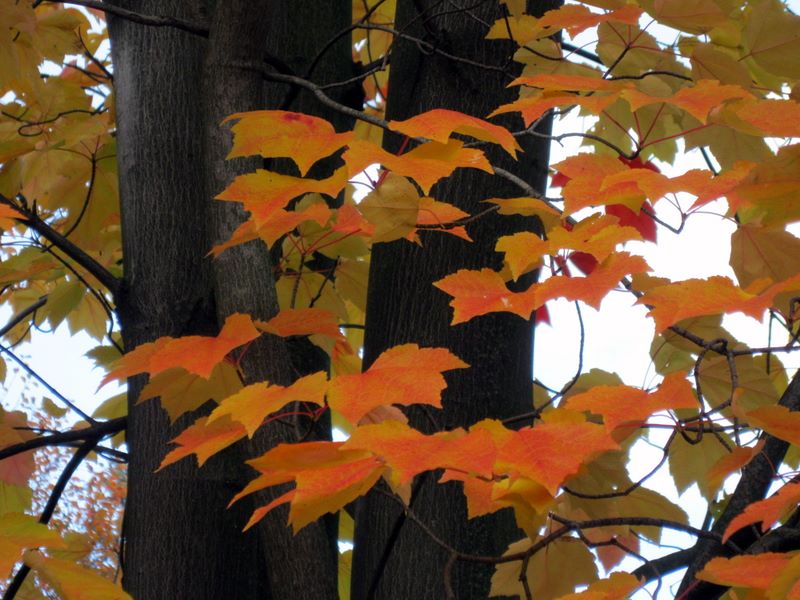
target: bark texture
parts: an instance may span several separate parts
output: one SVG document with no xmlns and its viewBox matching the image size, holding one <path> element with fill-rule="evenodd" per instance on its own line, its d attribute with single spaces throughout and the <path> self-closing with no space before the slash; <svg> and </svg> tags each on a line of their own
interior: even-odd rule
<svg viewBox="0 0 800 600">
<path fill-rule="evenodd" d="M 530 410 L 532 377 L 532 323 L 509 315 L 489 315 L 452 327 L 448 296 L 432 286 L 433 282 L 459 269 L 500 268 L 502 260 L 493 250 L 497 237 L 525 229 L 537 230 L 536 221 L 490 215 L 467 227 L 474 243 L 436 232 L 422 236 L 422 248 L 404 241 L 376 245 L 373 249 L 369 285 L 364 360 L 366 369 L 381 352 L 397 344 L 412 342 L 425 346 L 446 347 L 472 367 L 450 373 L 443 399 L 444 410 L 433 415 L 439 429 L 468 426 L 486 417 L 502 418 Z M 392 51 L 387 118 L 401 120 L 434 108 L 447 108 L 482 117 L 515 94 L 506 88 L 515 67 L 511 60 L 512 44 L 484 39 L 488 26 L 503 14 L 495 3 L 479 3 L 466 10 L 446 10 L 437 2 L 399 0 L 396 28 L 453 56 L 466 57 L 486 67 L 455 61 L 436 52 L 423 53 L 414 41 L 397 40 Z M 353 581 L 353 598 L 445 598 L 444 571 L 449 555 L 414 524 L 405 520 L 396 503 L 374 492 L 357 509 Z M 460 483 L 436 484 L 437 474 L 429 474 L 417 484 L 411 508 L 438 536 L 459 551 L 488 555 L 502 554 L 509 543 L 521 537 L 509 511 L 469 521 Z M 475 215 L 487 207 L 480 202 L 488 198 L 520 196 L 520 189 L 501 179 L 475 170 L 464 170 L 434 188 L 432 195 Z M 489 151 L 490 162 L 512 171 L 541 190 L 546 180 L 547 143 L 528 140 L 518 163 L 499 152 Z M 487 598 L 492 566 L 458 562 L 449 577 L 456 598 Z M 431 416 L 411 410 L 411 423 L 422 429 L 431 430 Z M 385 138 L 387 149 L 396 153 L 402 140 L 397 136 Z M 538 11 L 553 7 L 540 4 Z"/>
<path fill-rule="evenodd" d="M 153 28 L 111 17 L 109 25 L 114 60 L 119 138 L 119 163 L 125 262 L 124 289 L 118 308 L 125 345 L 128 350 L 165 335 L 215 335 L 228 315 L 241 311 L 266 320 L 278 310 L 269 252 L 257 243 L 230 249 L 214 262 L 205 257 L 212 244 L 226 240 L 245 215 L 237 205 L 211 200 L 236 175 L 262 166 L 259 159 L 224 160 L 230 148 L 230 133 L 219 124 L 230 113 L 276 106 L 281 89 L 269 95 L 256 69 L 241 68 L 242 63 L 260 64 L 269 55 L 268 46 L 283 51 L 302 24 L 319 47 L 331 36 L 331 10 L 349 24 L 349 3 L 333 2 L 313 20 L 300 24 L 298 17 L 310 18 L 312 2 L 302 2 L 303 10 L 293 14 L 289 3 L 120 0 L 115 4 L 139 13 L 169 15 L 209 27 L 208 38 L 167 28 Z M 255 505 L 249 500 L 228 511 L 227 502 L 253 475 L 242 461 L 282 441 L 296 440 L 297 428 L 277 425 L 249 444 L 240 444 L 212 458 L 202 470 L 187 459 L 155 474 L 170 441 L 204 410 L 170 425 L 158 402 L 135 405 L 145 380 L 131 380 L 128 442 L 130 450 L 129 491 L 124 527 L 124 586 L 136 598 L 208 598 L 336 598 L 336 520 L 311 525 L 295 537 L 286 526 L 286 511 L 276 511 L 248 534 L 240 532 Z M 265 337 L 250 349 L 243 369 L 248 382 L 264 380 L 286 384 L 296 376 L 289 351 L 281 338 Z M 332 45 L 317 67 L 332 80 L 339 76 L 330 66 L 347 65 L 341 78 L 350 77 L 348 36 L 343 44 Z M 254 500 L 262 506 L 273 494 L 263 494 Z"/>
<path fill-rule="evenodd" d="M 202 159 L 202 131 L 204 120 L 198 101 L 206 41 L 198 36 L 168 28 L 150 28 L 110 17 L 109 26 L 114 60 L 124 264 L 124 290 L 117 306 L 125 345 L 129 350 L 164 335 L 216 334 L 217 326 L 209 262 L 203 258 L 208 238 Z M 144 379 L 130 380 L 128 442 L 130 452 L 129 487 L 123 531 L 124 585 L 136 600 L 187 598 L 263 598 L 264 588 L 254 557 L 258 555 L 256 534 L 241 535 L 244 513 L 224 509 L 238 483 L 225 466 L 225 457 L 218 458 L 199 471 L 193 461 L 183 461 L 155 474 L 169 442 L 192 420 L 188 416 L 172 426 L 156 401 L 135 405 Z M 167 14 L 194 21 L 205 20 L 200 2 L 120 1 L 119 5 L 144 14 Z"/>
</svg>

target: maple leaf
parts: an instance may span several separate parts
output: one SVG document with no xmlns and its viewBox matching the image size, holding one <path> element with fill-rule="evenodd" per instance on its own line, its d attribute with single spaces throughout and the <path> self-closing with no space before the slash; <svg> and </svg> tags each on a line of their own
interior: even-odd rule
<svg viewBox="0 0 800 600">
<path fill-rule="evenodd" d="M 624 600 L 630 597 L 643 583 L 633 574 L 620 572 L 614 572 L 607 579 L 599 580 L 592 583 L 583 591 L 562 596 L 559 596 L 558 600 Z"/>
<path fill-rule="evenodd" d="M 796 276 L 768 287 L 759 293 L 752 293 L 741 289 L 726 277 L 715 276 L 705 280 L 701 279 L 693 279 L 657 287 L 647 291 L 636 303 L 653 306 L 648 314 L 655 319 L 657 333 L 680 320 L 692 317 L 730 312 L 741 312 L 759 320 L 771 305 L 776 295 L 784 291 L 798 289 L 800 285 L 800 276 Z M 755 284 L 763 283 L 762 279 Z"/>
<path fill-rule="evenodd" d="M 279 157 L 291 157 L 300 169 L 301 175 L 305 175 L 314 163 L 348 144 L 353 138 L 353 132 L 336 133 L 331 124 L 326 120 L 306 114 L 276 110 L 261 110 L 234 114 L 226 118 L 223 122 L 237 121 L 231 128 L 234 135 L 233 145 L 227 159 L 257 154 L 266 158 Z"/>
<path fill-rule="evenodd" d="M 50 529 L 45 525 L 40 523 L 32 516 L 16 512 L 6 512 L 0 516 L 0 573 L 10 573 L 16 563 L 21 557 L 24 549 L 41 547 L 54 548 L 65 548 L 67 543 L 54 531 Z"/>
<path fill-rule="evenodd" d="M 207 425 L 211 425 L 219 419 L 227 416 L 233 421 L 240 423 L 246 428 L 247 434 L 251 438 L 267 416 L 280 410 L 293 401 L 309 402 L 320 406 L 324 404 L 324 397 L 327 387 L 327 375 L 323 372 L 318 372 L 301 378 L 289 386 L 284 386 L 262 382 L 249 385 L 221 401 L 219 406 L 208 417 Z"/>
<path fill-rule="evenodd" d="M 565 405 L 572 410 L 587 411 L 603 416 L 603 423 L 609 431 L 628 425 L 638 426 L 645 422 L 650 415 L 661 410 L 699 408 L 700 406 L 691 386 L 686 378 L 686 372 L 676 372 L 668 374 L 657 391 L 649 394 L 643 390 L 627 386 L 596 386 L 586 392 L 570 396 Z"/>
<path fill-rule="evenodd" d="M 800 501 L 800 484 L 794 483 L 788 483 L 772 496 L 749 505 L 730 522 L 724 533 L 723 538 L 723 544 L 736 532 L 743 527 L 757 523 L 762 523 L 760 528 L 763 533 L 770 528 L 778 521 L 788 516 L 790 510 L 794 510 Z"/>
<path fill-rule="evenodd" d="M 432 186 L 441 179 L 448 176 L 457 168 L 475 168 L 493 174 L 492 167 L 480 150 L 465 148 L 463 142 L 450 138 L 446 143 L 432 142 L 425 143 L 400 156 L 392 154 L 369 142 L 360 140 L 351 143 L 343 156 L 351 175 L 354 176 L 376 162 L 395 174 L 412 178 L 419 184 L 425 194 L 429 193 Z"/>
<path fill-rule="evenodd" d="M 698 579 L 711 582 L 720 585 L 753 588 L 766 590 L 774 579 L 789 562 L 792 557 L 783 553 L 766 552 L 761 554 L 737 556 L 730 558 L 717 557 L 709 561 L 697 575 Z"/>
<path fill-rule="evenodd" d="M 332 311 L 316 308 L 284 308 L 276 316 L 265 322 L 256 320 L 255 326 L 262 331 L 283 337 L 299 335 L 322 335 L 338 341 L 343 337 L 338 326 L 338 318 Z"/>
<path fill-rule="evenodd" d="M 256 339 L 260 334 L 249 315 L 237 314 L 228 317 L 217 337 L 197 336 L 186 336 L 181 338 L 163 337 L 154 342 L 142 344 L 119 359 L 103 380 L 102 385 L 114 379 L 124 379 L 140 373 L 148 373 L 152 376 L 172 368 L 181 368 L 187 371 L 208 379 L 214 368 L 218 364 L 234 349 Z"/>
<path fill-rule="evenodd" d="M 247 462 L 262 473 L 234 498 L 232 502 L 263 488 L 294 480 L 295 488 L 255 511 L 245 529 L 251 527 L 277 506 L 290 502 L 289 521 L 295 532 L 328 512 L 334 512 L 369 490 L 379 479 L 385 467 L 382 462 L 368 452 L 343 448 L 341 442 L 308 442 L 299 444 L 281 444 L 260 457 Z"/>
<path fill-rule="evenodd" d="M 450 304 L 455 311 L 451 325 L 465 322 L 475 317 L 492 312 L 510 312 L 528 320 L 533 311 L 543 306 L 547 301 L 562 297 L 571 300 L 581 300 L 596 308 L 605 296 L 625 275 L 647 270 L 647 263 L 640 257 L 621 252 L 611 255 L 586 277 L 574 278 L 563 276 L 552 277 L 541 283 L 533 284 L 525 292 L 511 292 L 500 274 L 490 269 L 483 269 L 479 271 L 461 270 L 434 283 L 434 286 L 453 297 Z"/>
<path fill-rule="evenodd" d="M 470 431 L 456 430 L 426 435 L 398 421 L 388 420 L 375 425 L 363 425 L 355 429 L 343 448 L 367 450 L 383 460 L 392 470 L 391 482 L 398 487 L 409 483 L 414 476 L 424 471 L 440 468 L 447 468 L 480 475 L 490 479 L 495 460 L 492 438 L 487 429 L 477 428 Z"/>
<path fill-rule="evenodd" d="M 413 404 L 426 404 L 441 408 L 440 392 L 447 387 L 442 372 L 455 369 L 465 368 L 469 366 L 444 348 L 421 348 L 415 344 L 404 344 L 390 349 L 381 354 L 365 373 L 360 374 L 335 376 L 330 382 L 328 401 L 331 407 L 355 425 L 365 414 L 378 406 L 396 404 L 405 406 Z"/>
<path fill-rule="evenodd" d="M 420 203 L 420 197 L 414 185 L 407 178 L 388 173 L 376 189 L 370 192 L 359 204 L 359 210 L 369 222 L 375 226 L 372 235 L 372 243 L 385 242 L 403 238 L 414 230 L 417 220 Z"/>
<path fill-rule="evenodd" d="M 72 561 L 49 558 L 38 552 L 30 550 L 24 554 L 24 562 L 40 577 L 56 590 L 63 599 L 70 600 L 132 600 L 132 598 L 115 583 L 87 569 L 76 564 Z"/>
<path fill-rule="evenodd" d="M 553 495 L 568 477 L 577 473 L 582 465 L 600 453 L 618 448 L 617 444 L 601 426 L 586 422 L 578 413 L 563 409 L 548 412 L 544 423 L 539 424 L 535 427 L 510 432 L 505 441 L 498 444 L 496 468 L 501 472 L 517 474 L 540 483 Z M 569 453 L 558 450 L 569 446 L 574 450 Z"/>
<path fill-rule="evenodd" d="M 286 207 L 291 200 L 306 193 L 317 193 L 335 197 L 347 184 L 347 171 L 343 166 L 327 178 L 322 180 L 294 177 L 260 169 L 253 173 L 239 176 L 222 192 L 215 197 L 220 200 L 239 202 L 251 213 L 251 217 L 257 228 L 270 226 L 279 212 Z"/>
<path fill-rule="evenodd" d="M 192 425 L 188 427 L 170 442 L 180 446 L 168 453 L 162 461 L 159 470 L 192 454 L 196 455 L 199 467 L 203 465 L 210 457 L 243 438 L 247 435 L 247 431 L 241 423 L 225 418 L 219 418 L 212 422 L 208 422 L 208 417 L 200 417 Z"/>
<path fill-rule="evenodd" d="M 420 114 L 403 121 L 391 120 L 388 124 L 393 130 L 411 137 L 425 137 L 442 144 L 447 144 L 451 135 L 457 133 L 467 135 L 480 140 L 498 144 L 514 158 L 521 149 L 511 133 L 505 128 L 475 117 L 470 116 L 460 112 L 444 109 L 435 109 Z"/>
</svg>

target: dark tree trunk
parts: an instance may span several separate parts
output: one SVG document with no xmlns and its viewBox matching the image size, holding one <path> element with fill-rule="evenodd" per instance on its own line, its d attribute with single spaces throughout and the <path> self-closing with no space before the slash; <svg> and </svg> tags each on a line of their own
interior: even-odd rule
<svg viewBox="0 0 800 600">
<path fill-rule="evenodd" d="M 125 265 L 124 290 L 118 308 L 125 346 L 128 350 L 165 335 L 215 334 L 224 318 L 234 312 L 247 312 L 258 318 L 272 317 L 277 307 L 272 271 L 267 250 L 255 243 L 229 250 L 214 262 L 205 257 L 211 245 L 225 239 L 244 216 L 236 205 L 211 200 L 236 175 L 261 165 L 256 160 L 225 161 L 231 135 L 218 124 L 232 112 L 275 107 L 281 89 L 268 94 L 256 69 L 240 67 L 242 63 L 261 64 L 268 49 L 292 49 L 291 37 L 314 38 L 300 46 L 305 53 L 321 47 L 341 20 L 349 25 L 349 2 L 329 3 L 329 11 L 338 12 L 336 20 L 320 10 L 313 16 L 309 1 L 298 11 L 269 2 L 168 2 L 121 0 L 115 4 L 142 14 L 163 14 L 210 26 L 208 38 L 167 28 L 154 28 L 109 17 L 115 72 L 116 105 L 118 113 L 120 186 Z M 129 488 L 124 527 L 124 586 L 137 600 L 185 598 L 199 599 L 336 598 L 336 521 L 311 525 L 295 538 L 286 526 L 286 511 L 276 511 L 249 533 L 240 532 L 254 505 L 249 501 L 227 510 L 228 501 L 252 475 L 242 461 L 282 440 L 294 439 L 295 430 L 273 429 L 248 444 L 237 445 L 213 458 L 199 471 L 193 460 L 184 460 L 155 474 L 171 439 L 202 412 L 182 418 L 172 427 L 156 401 L 135 405 L 144 381 L 141 377 L 130 380 L 129 454 Z M 265 338 L 249 350 L 244 370 L 248 380 L 287 383 L 295 374 L 283 339 Z M 332 80 L 351 76 L 349 36 L 330 48 L 314 73 Z M 255 502 L 265 504 L 269 497 L 262 495 Z"/>
<path fill-rule="evenodd" d="M 462 268 L 501 267 L 501 259 L 493 250 L 498 236 L 538 227 L 534 221 L 491 215 L 468 226 L 473 244 L 446 234 L 432 233 L 422 236 L 422 248 L 402 240 L 373 247 L 369 286 L 364 361 L 366 369 L 382 351 L 398 344 L 414 342 L 424 346 L 446 347 L 472 366 L 448 376 L 449 386 L 443 397 L 444 410 L 434 415 L 440 429 L 468 426 L 486 417 L 502 418 L 530 410 L 532 399 L 532 323 L 510 315 L 489 315 L 452 327 L 448 296 L 431 286 L 433 282 Z M 502 14 L 495 3 L 480 3 L 468 11 L 436 9 L 439 3 L 399 0 L 396 28 L 426 41 L 452 55 L 466 57 L 493 68 L 476 67 L 435 54 L 423 54 L 413 41 L 397 40 L 392 51 L 387 118 L 404 119 L 432 108 L 448 108 L 483 117 L 503 102 L 511 101 L 515 92 L 505 89 L 515 68 L 511 60 L 512 44 L 484 40 L 488 25 Z M 444 598 L 444 570 L 449 555 L 414 524 L 405 521 L 396 503 L 379 494 L 371 494 L 357 509 L 353 581 L 353 598 Z M 437 484 L 438 474 L 429 474 L 417 483 L 411 509 L 441 538 L 459 551 L 498 556 L 509 543 L 521 537 L 510 511 L 468 521 L 465 501 L 459 484 Z M 518 188 L 503 180 L 475 170 L 465 170 L 434 188 L 432 196 L 452 203 L 474 215 L 487 207 L 481 201 L 491 197 L 523 196 Z M 546 178 L 547 142 L 524 141 L 525 153 L 516 164 L 500 152 L 489 152 L 491 163 L 512 171 L 542 191 Z M 450 580 L 456 598 L 479 598 L 488 596 L 491 566 L 462 563 L 454 567 Z M 409 411 L 413 425 L 430 431 L 431 423 L 419 410 Z M 401 138 L 387 137 L 386 148 L 397 152 Z"/>
<path fill-rule="evenodd" d="M 109 26 L 114 61 L 124 262 L 124 292 L 117 305 L 125 345 L 128 350 L 164 335 L 215 334 L 218 326 L 214 306 L 210 263 L 203 258 L 207 244 L 207 199 L 203 185 L 202 142 L 203 119 L 199 98 L 206 41 L 196 35 L 165 28 L 151 28 L 110 17 Z M 191 421 L 184 417 L 172 428 L 158 402 L 136 403 L 144 378 L 130 380 L 128 442 L 130 457 L 124 528 L 124 585 L 136 600 L 187 598 L 262 598 L 264 590 L 257 565 L 258 543 L 256 534 L 241 535 L 244 513 L 225 510 L 233 490 L 222 456 L 199 471 L 193 461 L 183 461 L 155 474 L 170 440 Z M 168 14 L 194 21 L 203 20 L 199 2 L 119 2 L 121 6 L 147 14 Z"/>
</svg>

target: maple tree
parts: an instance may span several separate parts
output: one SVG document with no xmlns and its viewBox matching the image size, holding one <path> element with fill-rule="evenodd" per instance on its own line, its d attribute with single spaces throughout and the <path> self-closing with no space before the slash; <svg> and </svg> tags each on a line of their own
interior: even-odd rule
<svg viewBox="0 0 800 600">
<path fill-rule="evenodd" d="M 778 0 L 588 0 L 582 3 L 510 0 L 467 3 L 405 0 L 207 2 L 0 0 L 0 253 L 0 299 L 14 310 L 0 351 L 49 391 L 22 410 L 0 409 L 0 572 L 9 575 L 3 598 L 480 598 L 625 598 L 680 570 L 679 598 L 800 598 L 799 467 L 800 378 L 785 358 L 799 347 L 800 242 L 788 226 L 799 220 L 800 18 Z M 583 330 L 578 372 L 556 390 L 533 378 L 532 335 L 556 300 L 566 300 L 596 310 L 612 292 L 647 310 L 652 328 L 653 385 L 633 387 L 613 373 L 583 369 Z M 12 350 L 45 322 L 85 331 L 99 342 L 90 355 L 112 381 L 127 382 L 127 390 L 91 411 L 51 387 Z M 709 212 L 730 223 L 730 274 L 672 281 L 639 252 Z M 696 484 L 708 510 L 701 525 L 647 481 L 657 473 L 683 491 Z M 769 343 L 750 346 L 728 330 L 722 316 L 735 313 L 768 322 Z M 627 465 L 642 442 L 659 445 L 663 459 L 644 477 L 633 477 Z M 570 137 L 582 140 L 582 150 L 550 165 L 547 148 Z M 668 530 L 694 540 L 678 550 L 663 539 Z M 554 120 L 575 130 L 553 133 Z"/>
</svg>

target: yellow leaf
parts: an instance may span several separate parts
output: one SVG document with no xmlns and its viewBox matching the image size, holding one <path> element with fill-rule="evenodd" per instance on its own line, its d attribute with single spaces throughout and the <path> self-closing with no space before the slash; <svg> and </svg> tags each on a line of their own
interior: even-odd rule
<svg viewBox="0 0 800 600">
<path fill-rule="evenodd" d="M 415 188 L 406 178 L 389 173 L 376 189 L 369 193 L 359 205 L 359 210 L 369 222 L 375 225 L 375 229 L 372 239 L 373 243 L 386 242 L 403 238 L 415 228 L 419 209 L 420 197 Z"/>
<path fill-rule="evenodd" d="M 117 585 L 86 568 L 81 567 L 70 561 L 48 558 L 39 552 L 27 551 L 24 556 L 25 563 L 34 570 L 36 574 L 54 588 L 64 600 L 132 600 L 132 598 Z"/>
<path fill-rule="evenodd" d="M 597 569 L 592 554 L 581 541 L 575 538 L 562 537 L 533 554 L 528 563 L 525 574 L 532 597 L 538 600 L 550 600 L 574 591 L 576 586 L 589 584 L 597 579 Z M 491 581 L 490 597 L 501 596 L 512 596 L 525 597 L 526 592 L 520 579 L 522 560 L 498 564 Z M 524 552 L 533 546 L 529 537 L 510 545 L 504 555 Z"/>
</svg>

